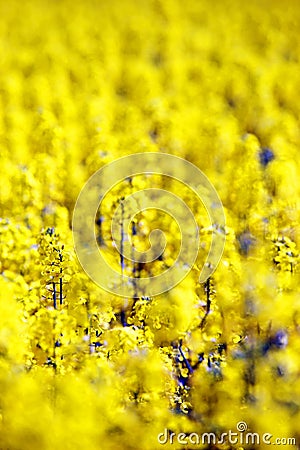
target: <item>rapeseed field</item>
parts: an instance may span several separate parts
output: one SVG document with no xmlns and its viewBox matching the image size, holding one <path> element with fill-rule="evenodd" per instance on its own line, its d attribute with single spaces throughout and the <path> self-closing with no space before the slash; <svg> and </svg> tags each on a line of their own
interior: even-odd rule
<svg viewBox="0 0 300 450">
<path fill-rule="evenodd" d="M 300 224 L 300 4 L 295 0 L 254 0 L 248 3 L 235 0 L 122 0 L 60 0 L 13 0 L 0 2 L 0 177 L 0 450 L 59 450 L 264 449 L 278 445 L 300 449 Z M 176 193 L 192 210 L 199 227 L 200 239 L 199 254 L 189 274 L 175 287 L 156 296 L 142 295 L 122 297 L 102 289 L 89 278 L 77 259 L 73 244 L 72 219 L 77 197 L 88 179 L 99 169 L 121 157 L 146 152 L 165 153 L 183 158 L 197 166 L 215 187 L 223 206 L 227 224 L 221 231 L 212 227 L 206 209 L 187 187 L 160 175 L 131 177 L 112 187 L 94 219 L 98 245 L 115 268 L 136 278 L 155 276 L 174 264 L 180 230 L 170 214 L 141 209 L 131 226 L 131 244 L 141 251 L 148 249 L 150 229 L 162 228 L 167 242 L 164 256 L 152 262 L 137 263 L 119 257 L 111 238 L 111 216 L 127 195 L 153 187 Z M 218 267 L 203 284 L 198 281 L 214 233 L 223 233 L 227 240 Z M 121 208 L 120 227 L 129 211 Z"/>
</svg>

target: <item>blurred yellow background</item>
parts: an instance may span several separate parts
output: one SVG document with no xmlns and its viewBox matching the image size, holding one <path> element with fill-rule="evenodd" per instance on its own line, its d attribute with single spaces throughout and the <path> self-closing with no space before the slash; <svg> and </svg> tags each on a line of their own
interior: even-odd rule
<svg viewBox="0 0 300 450">
<path fill-rule="evenodd" d="M 167 428 L 177 433 L 235 431 L 238 421 L 245 421 L 253 432 L 300 440 L 300 336 L 299 297 L 300 105 L 300 4 L 295 0 L 280 1 L 190 0 L 30 1 L 12 1 L 0 3 L 0 175 L 1 179 L 0 232 L 0 450 L 99 450 L 151 450 L 161 448 L 156 436 Z M 180 286 L 156 299 L 128 299 L 124 309 L 123 300 L 99 290 L 87 277 L 76 262 L 70 225 L 76 199 L 87 178 L 103 165 L 127 154 L 159 150 L 185 158 L 199 167 L 216 187 L 225 208 L 227 241 L 223 258 L 209 285 L 198 285 L 199 266 Z M 199 217 L 204 250 L 210 232 L 203 216 Z M 241 442 L 236 445 L 222 444 L 213 448 L 245 448 Z M 115 191 L 116 204 L 125 188 Z M 167 444 L 163 448 L 187 448 L 191 447 Z"/>
</svg>

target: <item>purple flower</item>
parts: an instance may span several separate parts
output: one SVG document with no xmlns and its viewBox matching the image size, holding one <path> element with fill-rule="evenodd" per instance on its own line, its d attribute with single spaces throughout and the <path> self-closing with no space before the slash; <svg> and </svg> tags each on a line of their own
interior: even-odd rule
<svg viewBox="0 0 300 450">
<path fill-rule="evenodd" d="M 265 167 L 275 158 L 274 154 L 272 150 L 266 147 L 262 148 L 259 154 L 260 164 L 264 167 Z"/>
</svg>

